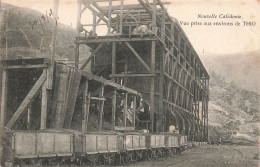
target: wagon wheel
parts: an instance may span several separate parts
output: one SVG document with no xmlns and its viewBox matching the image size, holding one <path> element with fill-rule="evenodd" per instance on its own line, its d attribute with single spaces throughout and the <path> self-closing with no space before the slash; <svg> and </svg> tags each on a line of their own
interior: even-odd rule
<svg viewBox="0 0 260 167">
<path fill-rule="evenodd" d="M 164 157 L 165 157 L 165 153 L 166 155 L 165 150 L 163 147 L 161 150 L 161 156 Z"/>
<path fill-rule="evenodd" d="M 159 158 L 163 156 L 162 149 L 163 148 L 158 148 L 156 152 L 157 158 Z"/>
<path fill-rule="evenodd" d="M 122 159 L 121 161 L 122 157 L 121 154 L 115 154 L 114 163 L 116 165 L 124 165 L 121 163 Z"/>
<path fill-rule="evenodd" d="M 128 155 L 131 161 L 131 162 L 135 162 L 137 160 L 137 156 L 135 151 L 131 152 L 130 151 Z"/>
<path fill-rule="evenodd" d="M 111 165 L 115 165 L 115 153 L 111 153 L 108 160 L 108 164 Z"/>
<path fill-rule="evenodd" d="M 157 149 L 152 149 L 152 158 L 158 159 L 156 158 L 158 158 L 157 153 Z"/>
<path fill-rule="evenodd" d="M 160 158 L 164 157 L 165 156 L 164 149 L 162 148 L 158 151 L 160 151 Z"/>
<path fill-rule="evenodd" d="M 152 151 L 151 150 L 147 150 L 146 153 L 146 157 L 148 161 L 149 159 L 149 162 L 152 158 Z"/>
<path fill-rule="evenodd" d="M 97 161 L 99 156 L 95 154 L 91 154 L 87 156 L 88 160 L 91 162 L 91 166 L 96 166 L 97 165 Z"/>
<path fill-rule="evenodd" d="M 127 165 L 130 164 L 131 160 L 131 158 L 127 155 L 129 154 L 126 153 L 122 154 L 122 159 L 121 157 L 122 163 L 123 165 Z"/>
<path fill-rule="evenodd" d="M 141 161 L 143 157 L 143 151 L 136 151 L 137 161 Z"/>
<path fill-rule="evenodd" d="M 99 162 L 103 161 L 103 165 L 111 165 L 113 163 L 114 159 L 114 158 L 113 154 L 107 153 L 100 156 L 100 161 Z"/>
<path fill-rule="evenodd" d="M 169 157 L 171 154 L 171 148 L 167 148 L 165 151 L 165 157 Z"/>
</svg>

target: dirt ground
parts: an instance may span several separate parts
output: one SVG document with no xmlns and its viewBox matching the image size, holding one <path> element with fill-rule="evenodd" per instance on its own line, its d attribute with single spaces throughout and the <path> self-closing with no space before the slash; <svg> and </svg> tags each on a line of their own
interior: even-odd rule
<svg viewBox="0 0 260 167">
<path fill-rule="evenodd" d="M 225 145 L 210 145 L 206 146 L 201 146 L 196 148 L 192 148 L 187 150 L 180 155 L 178 155 L 166 158 L 160 158 L 156 160 L 147 161 L 141 162 L 137 162 L 132 164 L 128 166 L 135 167 L 140 167 L 149 166 L 162 167 L 166 166 L 173 167 L 256 167 L 260 166 L 260 161 L 253 158 L 256 154 L 258 154 L 260 149 L 256 146 L 247 146 Z"/>
</svg>

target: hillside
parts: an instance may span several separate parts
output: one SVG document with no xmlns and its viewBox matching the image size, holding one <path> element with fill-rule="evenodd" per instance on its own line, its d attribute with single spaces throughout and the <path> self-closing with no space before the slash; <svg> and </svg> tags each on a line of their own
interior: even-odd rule
<svg viewBox="0 0 260 167">
<path fill-rule="evenodd" d="M 1 10 L 2 14 L 1 21 L 1 48 L 0 53 L 5 56 L 6 52 L 6 45 L 8 49 L 7 52 L 8 58 L 13 59 L 13 58 L 38 57 L 50 57 L 51 53 L 51 44 L 53 28 L 54 25 L 57 25 L 56 55 L 55 58 L 60 59 L 74 60 L 75 51 L 74 50 L 74 40 L 77 35 L 76 31 L 67 26 L 59 23 L 57 24 L 50 10 L 45 14 L 38 12 L 28 8 L 23 8 L 3 3 Z M 89 52 L 87 47 L 80 48 L 85 52 L 85 55 L 82 54 L 80 55 L 81 59 L 86 58 Z"/>
<path fill-rule="evenodd" d="M 249 91 L 245 89 L 239 87 L 234 81 L 230 82 L 226 81 L 223 76 L 216 74 L 214 71 L 210 73 L 211 77 L 210 84 L 210 91 L 209 114 L 210 136 L 215 136 L 221 137 L 225 140 L 230 140 L 239 139 L 239 142 L 257 142 L 258 136 L 260 135 L 260 131 L 258 126 L 260 122 L 259 111 L 259 94 L 253 91 Z"/>
<path fill-rule="evenodd" d="M 219 55 L 213 54 L 209 54 L 209 53 L 200 55 L 201 58 L 207 70 L 212 71 L 212 70 L 216 72 L 218 74 L 222 76 L 229 82 L 234 81 L 238 86 L 248 90 L 253 90 L 251 91 L 259 92 L 260 80 L 259 81 L 260 73 L 260 50 L 256 51 L 233 54 Z"/>
</svg>

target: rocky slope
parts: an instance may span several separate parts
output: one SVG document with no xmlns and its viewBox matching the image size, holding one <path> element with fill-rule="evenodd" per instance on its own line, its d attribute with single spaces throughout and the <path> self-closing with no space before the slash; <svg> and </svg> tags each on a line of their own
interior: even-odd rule
<svg viewBox="0 0 260 167">
<path fill-rule="evenodd" d="M 218 75 L 214 72 L 211 72 L 210 91 L 209 114 L 210 136 L 215 137 L 220 137 L 224 140 L 240 142 L 245 143 L 256 143 L 260 134 L 259 128 L 258 126 L 260 122 L 259 111 L 259 94 L 253 91 L 249 91 L 238 86 L 234 81 L 228 83 L 222 76 Z"/>
</svg>

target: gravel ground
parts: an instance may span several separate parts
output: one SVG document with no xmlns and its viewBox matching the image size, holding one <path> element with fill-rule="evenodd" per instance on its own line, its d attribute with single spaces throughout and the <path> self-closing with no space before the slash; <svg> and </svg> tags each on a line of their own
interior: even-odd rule
<svg viewBox="0 0 260 167">
<path fill-rule="evenodd" d="M 133 167 L 154 166 L 158 167 L 162 166 L 177 167 L 256 167 L 260 166 L 260 161 L 253 158 L 255 154 L 259 154 L 259 148 L 256 146 L 246 146 L 224 145 L 218 145 L 220 146 L 212 145 L 202 146 L 196 148 L 192 148 L 187 150 L 180 155 L 175 156 L 166 158 L 162 158 L 155 160 L 141 162 L 137 162 L 133 164 L 129 165 L 129 166 Z"/>
</svg>

